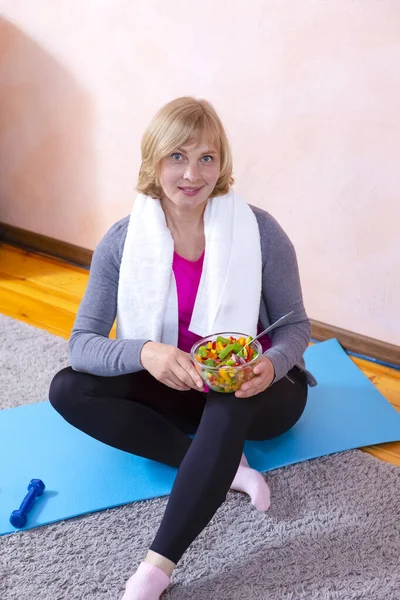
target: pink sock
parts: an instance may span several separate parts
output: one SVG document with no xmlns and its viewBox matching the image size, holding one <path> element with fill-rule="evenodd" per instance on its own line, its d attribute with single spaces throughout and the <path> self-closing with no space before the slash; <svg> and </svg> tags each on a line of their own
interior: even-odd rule
<svg viewBox="0 0 400 600">
<path fill-rule="evenodd" d="M 254 469 L 250 468 L 243 452 L 237 472 L 231 486 L 232 489 L 246 493 L 250 496 L 252 504 L 260 511 L 267 511 L 270 505 L 270 491 L 268 485 L 260 473 Z"/>
<path fill-rule="evenodd" d="M 136 572 L 129 579 L 126 584 L 125 592 L 121 600 L 159 600 L 160 596 L 170 583 L 170 578 L 162 570 L 155 566 L 145 562 L 141 562 Z"/>
</svg>

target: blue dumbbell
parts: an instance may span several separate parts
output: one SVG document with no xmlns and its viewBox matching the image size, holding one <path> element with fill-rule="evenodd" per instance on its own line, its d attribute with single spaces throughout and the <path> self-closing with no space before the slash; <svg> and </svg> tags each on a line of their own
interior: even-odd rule
<svg viewBox="0 0 400 600">
<path fill-rule="evenodd" d="M 10 522 L 13 526 L 17 528 L 21 528 L 25 526 L 27 519 L 27 514 L 33 505 L 35 498 L 41 496 L 45 488 L 44 482 L 39 479 L 32 479 L 28 486 L 28 493 L 25 497 L 21 504 L 19 509 L 13 511 L 10 517 Z"/>
</svg>

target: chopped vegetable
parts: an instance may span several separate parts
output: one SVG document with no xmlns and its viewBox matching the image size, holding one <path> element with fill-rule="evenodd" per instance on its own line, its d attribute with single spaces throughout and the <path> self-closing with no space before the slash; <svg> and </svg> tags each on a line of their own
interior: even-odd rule
<svg viewBox="0 0 400 600">
<path fill-rule="evenodd" d="M 234 344 L 227 344 L 218 354 L 219 359 L 222 361 L 230 355 L 234 349 Z"/>
<path fill-rule="evenodd" d="M 224 346 L 230 343 L 230 340 L 221 336 L 218 336 L 216 339 L 216 343 L 222 343 Z"/>
<path fill-rule="evenodd" d="M 205 346 L 201 346 L 198 350 L 198 353 L 201 358 L 206 358 L 207 356 L 207 350 Z"/>
</svg>

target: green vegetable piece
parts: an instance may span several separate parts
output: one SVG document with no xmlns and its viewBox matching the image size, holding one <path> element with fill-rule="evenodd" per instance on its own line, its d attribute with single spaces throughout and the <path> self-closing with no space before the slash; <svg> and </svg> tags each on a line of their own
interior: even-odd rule
<svg viewBox="0 0 400 600">
<path fill-rule="evenodd" d="M 229 357 L 222 361 L 220 361 L 219 365 L 220 367 L 225 366 L 233 366 L 235 363 L 235 361 L 231 358 L 228 356 Z"/>
<path fill-rule="evenodd" d="M 236 354 L 242 350 L 242 346 L 239 342 L 235 341 L 234 343 L 233 341 L 233 352 Z"/>
<path fill-rule="evenodd" d="M 228 357 L 228 356 L 233 350 L 234 344 L 228 344 L 225 348 L 218 353 L 218 356 L 220 360 L 223 360 Z"/>
<path fill-rule="evenodd" d="M 230 340 L 225 338 L 221 336 L 218 336 L 216 340 L 215 339 L 216 343 L 220 342 L 224 344 L 229 344 L 230 342 Z"/>
<path fill-rule="evenodd" d="M 205 358 L 207 355 L 207 348 L 205 346 L 201 346 L 198 350 L 198 354 L 201 358 Z"/>
<path fill-rule="evenodd" d="M 248 336 L 246 339 L 246 344 L 250 343 L 253 339 L 251 336 Z"/>
<path fill-rule="evenodd" d="M 216 366 L 215 365 L 215 360 L 213 359 L 206 359 L 208 360 L 204 361 L 204 365 L 212 367 Z"/>
</svg>

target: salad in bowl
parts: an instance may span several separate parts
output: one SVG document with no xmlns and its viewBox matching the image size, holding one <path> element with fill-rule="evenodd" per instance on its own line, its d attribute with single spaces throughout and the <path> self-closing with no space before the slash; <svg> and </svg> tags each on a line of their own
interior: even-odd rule
<svg viewBox="0 0 400 600">
<path fill-rule="evenodd" d="M 193 346 L 190 353 L 192 359 L 199 374 L 207 386 L 212 390 L 223 393 L 232 393 L 238 390 L 243 383 L 254 377 L 253 369 L 259 361 L 262 351 L 262 347 L 258 340 L 254 340 L 251 336 L 230 332 L 225 332 L 208 336 L 196 342 Z"/>
</svg>

